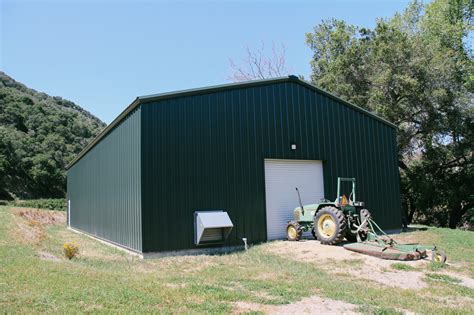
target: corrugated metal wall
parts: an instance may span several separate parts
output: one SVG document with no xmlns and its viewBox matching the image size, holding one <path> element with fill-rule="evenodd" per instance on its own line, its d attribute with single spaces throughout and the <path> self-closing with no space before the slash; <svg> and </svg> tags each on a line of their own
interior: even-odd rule
<svg viewBox="0 0 474 315">
<path fill-rule="evenodd" d="M 326 198 L 335 199 L 337 177 L 356 177 L 358 185 L 358 199 L 363 200 L 384 228 L 400 227 L 399 176 L 397 162 L 395 130 L 382 122 L 342 104 L 337 100 L 316 92 L 300 84 L 287 82 L 164 100 L 142 105 L 142 191 L 144 252 L 193 248 L 193 211 L 207 209 L 226 209 L 235 225 L 228 244 L 241 244 L 240 237 L 247 237 L 250 242 L 266 241 L 264 158 L 323 160 Z M 290 149 L 290 143 L 296 143 L 298 148 L 295 152 Z"/>
<path fill-rule="evenodd" d="M 142 251 L 141 200 L 141 134 L 141 109 L 139 107 L 132 112 L 110 133 L 104 138 L 90 151 L 68 170 L 68 197 L 71 201 L 71 226 L 77 229 L 108 240 L 137 251 Z"/>
</svg>

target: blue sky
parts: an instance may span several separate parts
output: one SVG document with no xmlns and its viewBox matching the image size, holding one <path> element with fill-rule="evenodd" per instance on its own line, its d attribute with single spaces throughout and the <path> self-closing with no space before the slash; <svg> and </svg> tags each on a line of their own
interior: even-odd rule
<svg viewBox="0 0 474 315">
<path fill-rule="evenodd" d="M 356 25 L 373 27 L 377 17 L 389 17 L 406 7 L 409 1 L 398 0 L 273 1 L 183 1 L 179 2 L 163 1 L 18 1 L 0 0 L 0 69 L 31 88 L 68 99 L 83 107 L 107 123 L 111 122 L 136 96 L 218 84 L 227 83 L 230 73 L 229 58 L 236 60 L 244 56 L 246 47 L 257 48 L 263 40 L 268 48 L 272 42 L 286 45 L 286 60 L 293 73 L 309 77 L 311 52 L 305 43 L 305 34 L 323 19 L 335 17 Z"/>
</svg>

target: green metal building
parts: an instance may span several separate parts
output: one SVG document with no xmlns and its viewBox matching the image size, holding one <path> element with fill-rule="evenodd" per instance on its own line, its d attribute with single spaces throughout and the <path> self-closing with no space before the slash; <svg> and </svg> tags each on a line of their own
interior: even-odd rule
<svg viewBox="0 0 474 315">
<path fill-rule="evenodd" d="M 229 237 L 222 244 L 214 246 L 242 245 L 242 238 L 255 243 L 284 237 L 286 225 L 298 203 L 295 186 L 299 186 L 304 204 L 316 202 L 321 198 L 335 199 L 337 177 L 353 177 L 357 179 L 358 199 L 363 201 L 383 228 L 398 228 L 401 224 L 399 175 L 397 161 L 396 129 L 394 125 L 367 111 L 345 101 L 293 76 L 282 78 L 241 83 L 139 97 L 129 106 L 68 165 L 68 225 L 72 228 L 140 253 L 158 252 L 200 248 L 195 241 L 196 229 L 195 212 L 205 210 L 225 210 L 233 224 Z"/>
</svg>

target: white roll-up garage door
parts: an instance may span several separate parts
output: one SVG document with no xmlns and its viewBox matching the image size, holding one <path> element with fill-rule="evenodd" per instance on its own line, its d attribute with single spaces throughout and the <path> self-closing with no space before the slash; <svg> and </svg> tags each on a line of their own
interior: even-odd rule
<svg viewBox="0 0 474 315">
<path fill-rule="evenodd" d="M 295 187 L 298 187 L 303 204 L 318 203 L 324 196 L 323 174 L 322 161 L 292 160 L 277 160 L 269 159 L 265 161 L 265 178 L 266 200 L 267 240 L 282 239 L 286 237 L 286 225 L 293 217 L 293 209 L 298 206 L 298 199 Z"/>
</svg>

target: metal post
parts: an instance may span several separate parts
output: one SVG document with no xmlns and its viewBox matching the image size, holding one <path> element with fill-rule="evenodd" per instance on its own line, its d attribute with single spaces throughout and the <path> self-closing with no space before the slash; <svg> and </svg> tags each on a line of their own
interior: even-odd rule
<svg viewBox="0 0 474 315">
<path fill-rule="evenodd" d="M 338 177 L 337 190 L 337 197 L 336 195 L 337 199 L 336 200 L 339 205 L 340 203 L 340 199 L 339 201 L 340 195 L 340 189 L 341 179 L 342 178 Z"/>
<path fill-rule="evenodd" d="M 354 202 L 357 201 L 356 196 L 356 184 L 355 179 L 352 179 L 352 184 L 353 200 Z"/>
</svg>

